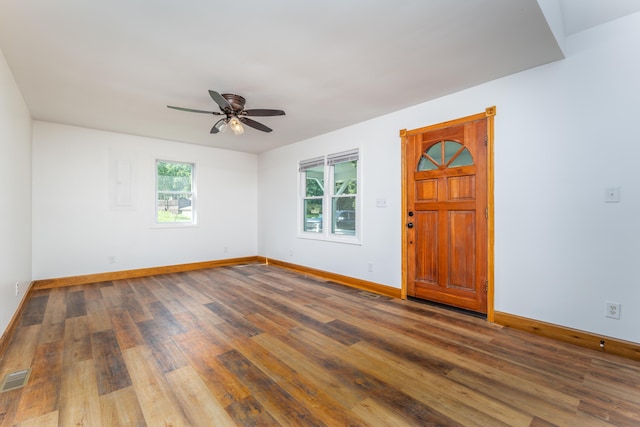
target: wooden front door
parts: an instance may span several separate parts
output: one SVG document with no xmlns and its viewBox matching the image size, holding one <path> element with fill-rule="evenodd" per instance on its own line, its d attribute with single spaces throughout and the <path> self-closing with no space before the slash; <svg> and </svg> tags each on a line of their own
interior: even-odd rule
<svg viewBox="0 0 640 427">
<path fill-rule="evenodd" d="M 488 268 L 488 184 L 487 144 L 488 130 L 486 113 L 450 122 L 406 132 L 403 138 L 405 214 L 404 251 L 407 295 L 487 314 Z"/>
</svg>

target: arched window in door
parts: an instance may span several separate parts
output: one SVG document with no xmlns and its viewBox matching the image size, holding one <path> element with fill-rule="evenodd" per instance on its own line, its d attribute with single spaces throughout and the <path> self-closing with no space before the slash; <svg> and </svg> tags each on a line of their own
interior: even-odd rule
<svg viewBox="0 0 640 427">
<path fill-rule="evenodd" d="M 423 153 L 418 164 L 417 171 L 425 171 L 465 166 L 469 166 L 474 164 L 471 154 L 465 146 L 455 141 L 446 140 L 437 143 L 433 145 Z"/>
</svg>

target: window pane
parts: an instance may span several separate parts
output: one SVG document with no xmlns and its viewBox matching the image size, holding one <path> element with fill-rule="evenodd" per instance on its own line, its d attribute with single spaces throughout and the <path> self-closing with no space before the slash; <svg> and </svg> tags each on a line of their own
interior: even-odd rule
<svg viewBox="0 0 640 427">
<path fill-rule="evenodd" d="M 356 197 L 334 197 L 332 200 L 332 233 L 346 235 L 355 235 L 356 221 Z"/>
<path fill-rule="evenodd" d="M 322 199 L 304 199 L 304 232 L 314 232 L 321 233 L 323 229 L 322 218 Z"/>
<path fill-rule="evenodd" d="M 304 171 L 305 177 L 305 197 L 322 197 L 324 194 L 324 166 L 318 166 Z"/>
<path fill-rule="evenodd" d="M 192 191 L 192 165 L 183 163 L 157 162 L 157 191 Z"/>
<path fill-rule="evenodd" d="M 442 143 L 437 143 L 432 146 L 427 150 L 426 154 L 432 158 L 437 164 L 442 164 Z"/>
<path fill-rule="evenodd" d="M 357 194 L 357 161 L 350 161 L 335 164 L 333 169 L 334 171 L 334 195 L 353 194 Z"/>
<path fill-rule="evenodd" d="M 158 192 L 157 209 L 157 220 L 159 223 L 176 222 L 184 222 L 191 223 L 193 218 L 192 211 L 192 193 L 168 193 Z"/>
<path fill-rule="evenodd" d="M 454 159 L 448 167 L 467 166 L 472 165 L 474 164 L 473 159 L 468 149 L 465 147 L 463 151 Z"/>
<path fill-rule="evenodd" d="M 435 170 L 439 167 L 432 162 L 432 161 L 425 157 L 421 157 L 421 158 L 418 164 L 417 171 L 431 170 Z"/>
<path fill-rule="evenodd" d="M 156 219 L 157 223 L 193 223 L 195 218 L 193 208 L 194 193 L 193 190 L 193 173 L 194 165 L 190 163 L 186 163 L 165 161 L 156 161 Z"/>
<path fill-rule="evenodd" d="M 447 164 L 454 155 L 462 148 L 463 148 L 463 145 L 457 142 L 453 141 L 445 141 L 445 153 L 444 164 Z"/>
</svg>

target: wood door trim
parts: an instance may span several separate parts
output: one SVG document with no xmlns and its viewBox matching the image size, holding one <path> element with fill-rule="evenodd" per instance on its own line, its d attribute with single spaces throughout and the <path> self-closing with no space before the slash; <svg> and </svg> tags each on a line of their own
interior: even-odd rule
<svg viewBox="0 0 640 427">
<path fill-rule="evenodd" d="M 495 230 L 494 225 L 494 119 L 496 113 L 496 106 L 486 107 L 484 112 L 411 130 L 403 129 L 399 132 L 401 140 L 401 175 L 402 179 L 401 190 L 401 234 L 402 238 L 401 289 L 401 299 L 407 299 L 407 271 L 408 267 L 407 240 L 406 214 L 407 206 L 407 188 L 405 180 L 407 166 L 405 161 L 408 141 L 410 136 L 479 120 L 486 119 L 487 125 L 487 247 L 487 320 L 493 323 L 495 318 L 494 305 L 494 234 Z"/>
<path fill-rule="evenodd" d="M 494 301 L 494 288 L 495 279 L 494 270 L 494 244 L 495 240 L 494 215 L 494 117 L 496 114 L 496 106 L 486 108 L 485 112 L 487 120 L 487 195 L 487 242 L 488 246 L 487 253 L 487 319 L 490 323 L 495 321 Z"/>
<path fill-rule="evenodd" d="M 405 137 L 416 135 L 437 130 L 475 121 L 495 116 L 495 107 L 488 107 L 485 112 L 472 115 L 452 120 L 423 127 L 410 130 L 404 129 L 400 131 L 400 135 L 402 138 L 404 132 Z"/>
</svg>

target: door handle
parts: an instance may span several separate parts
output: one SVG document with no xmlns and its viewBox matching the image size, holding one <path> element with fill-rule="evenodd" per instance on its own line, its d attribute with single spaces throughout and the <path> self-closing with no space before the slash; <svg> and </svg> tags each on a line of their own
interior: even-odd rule
<svg viewBox="0 0 640 427">
<path fill-rule="evenodd" d="M 413 228 L 414 224 L 412 222 L 408 222 L 410 223 L 407 223 L 407 227 L 409 228 Z"/>
</svg>

